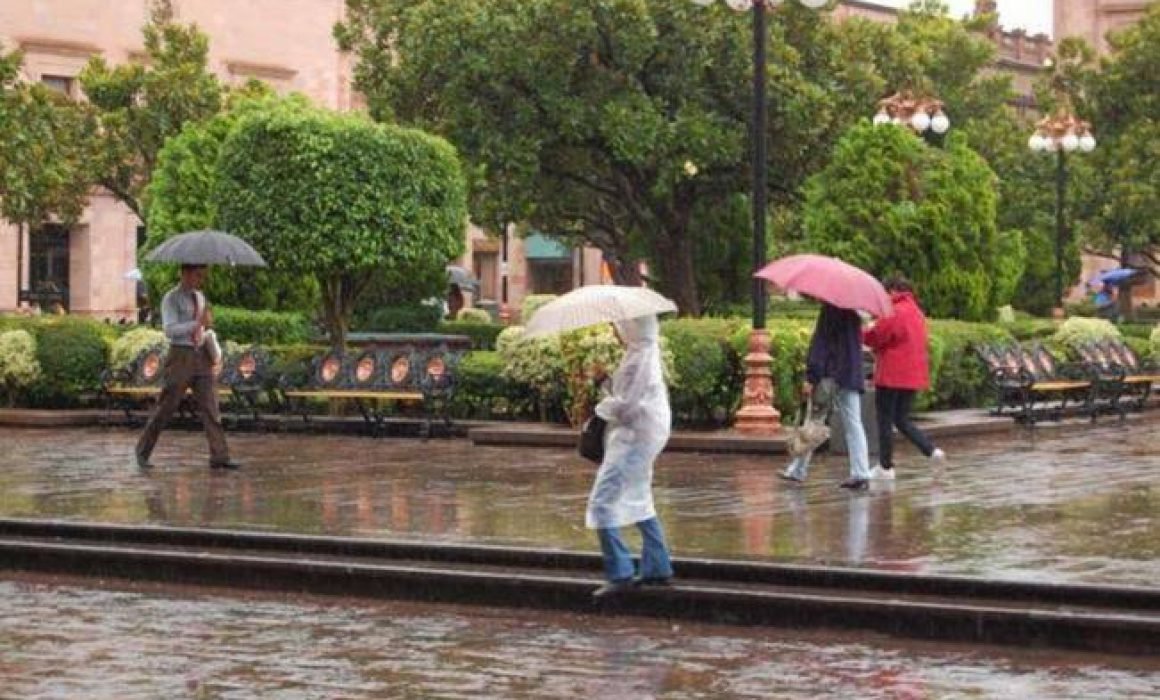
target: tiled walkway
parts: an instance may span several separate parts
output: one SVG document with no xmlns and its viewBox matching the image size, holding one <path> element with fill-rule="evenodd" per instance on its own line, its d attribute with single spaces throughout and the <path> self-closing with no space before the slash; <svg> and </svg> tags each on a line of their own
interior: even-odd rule
<svg viewBox="0 0 1160 700">
<path fill-rule="evenodd" d="M 789 559 L 915 571 L 1061 581 L 1065 580 L 1154 586 L 1160 578 L 1160 448 L 1156 420 L 1094 426 L 1082 422 L 1066 428 L 965 439 L 944 444 L 952 459 L 937 472 L 913 451 L 903 450 L 897 481 L 864 494 L 848 494 L 834 487 L 846 469 L 841 458 L 819 459 L 804 489 L 776 479 L 782 461 L 769 457 L 665 454 L 657 465 L 656 498 L 677 556 Z M 234 454 L 246 463 L 239 473 L 211 472 L 205 465 L 205 441 L 199 432 L 166 432 L 150 473 L 137 471 L 130 457 L 136 433 L 123 429 L 52 430 L 0 428 L 0 517 L 32 517 L 351 534 L 393 538 L 427 538 L 594 550 L 594 538 L 583 527 L 583 510 L 594 467 L 565 450 L 474 446 L 463 440 L 375 439 L 345 436 L 243 434 L 231 436 Z"/>
</svg>

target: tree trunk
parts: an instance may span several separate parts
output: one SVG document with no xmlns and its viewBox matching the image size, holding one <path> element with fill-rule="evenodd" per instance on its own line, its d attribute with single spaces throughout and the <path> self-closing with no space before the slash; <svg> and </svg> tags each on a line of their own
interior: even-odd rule
<svg viewBox="0 0 1160 700">
<path fill-rule="evenodd" d="M 1130 280 L 1120 286 L 1116 299 L 1118 307 L 1118 315 L 1121 320 L 1134 320 L 1134 310 L 1132 301 L 1134 284 Z M 1129 267 L 1133 256 L 1130 251 L 1126 246 L 1121 245 L 1120 258 L 1120 267 Z"/>
<path fill-rule="evenodd" d="M 642 280 L 639 270 L 639 266 L 636 260 L 630 260 L 620 257 L 615 253 L 610 253 L 606 251 L 605 256 L 611 271 L 614 283 L 618 285 L 631 286 L 641 286 Z"/>
<path fill-rule="evenodd" d="M 688 235 L 687 227 L 681 225 L 674 229 L 670 229 L 665 240 L 658 243 L 658 264 L 663 282 L 664 289 L 677 305 L 681 315 L 698 317 L 701 313 L 701 308 L 696 279 L 693 258 L 693 245 Z"/>
<path fill-rule="evenodd" d="M 344 350 L 349 317 L 346 308 L 344 284 L 342 276 L 335 276 L 320 280 L 323 299 L 325 323 L 332 349 L 340 352 Z"/>
</svg>

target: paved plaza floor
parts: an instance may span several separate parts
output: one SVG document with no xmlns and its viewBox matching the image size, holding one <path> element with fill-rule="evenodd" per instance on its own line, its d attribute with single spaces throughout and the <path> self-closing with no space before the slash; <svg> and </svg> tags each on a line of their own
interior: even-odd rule
<svg viewBox="0 0 1160 700">
<path fill-rule="evenodd" d="M 897 482 L 876 484 L 870 492 L 851 494 L 835 487 L 847 469 L 843 457 L 820 457 L 802 488 L 777 479 L 784 457 L 664 454 L 656 467 L 656 500 L 676 555 L 827 563 L 905 571 L 1053 581 L 1072 581 L 1154 586 L 1160 576 L 1160 454 L 1154 417 L 1125 423 L 1075 424 L 944 441 L 950 460 L 939 469 L 908 448 L 902 449 Z M 203 434 L 178 430 L 163 434 L 151 471 L 141 472 L 131 458 L 136 432 L 122 428 L 32 429 L 0 428 L 0 517 L 28 517 L 341 534 L 401 539 L 422 538 L 595 551 L 594 536 L 583 528 L 583 510 L 595 467 L 565 449 L 482 447 L 463 441 L 251 433 L 230 435 L 233 454 L 246 465 L 238 472 L 209 471 Z"/>
</svg>

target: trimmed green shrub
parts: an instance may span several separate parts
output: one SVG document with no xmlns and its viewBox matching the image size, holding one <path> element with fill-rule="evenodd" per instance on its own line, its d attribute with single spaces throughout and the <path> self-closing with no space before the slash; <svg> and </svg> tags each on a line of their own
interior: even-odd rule
<svg viewBox="0 0 1160 700">
<path fill-rule="evenodd" d="M 41 370 L 36 353 L 36 343 L 32 334 L 25 329 L 0 332 L 0 388 L 9 406 L 15 406 L 20 396 L 35 382 L 41 377 Z"/>
<path fill-rule="evenodd" d="M 740 319 L 703 319 L 677 319 L 664 322 L 661 327 L 662 334 L 672 355 L 674 372 L 679 379 L 671 388 L 670 397 L 674 414 L 680 423 L 707 423 L 720 425 L 728 422 L 739 402 L 744 375 L 741 357 L 731 343 L 734 333 L 746 324 Z"/>
<path fill-rule="evenodd" d="M 1151 356 L 1154 359 L 1160 359 L 1160 325 L 1158 325 L 1152 332 L 1150 336 Z"/>
<path fill-rule="evenodd" d="M 504 375 L 504 359 L 496 351 L 473 351 L 464 356 L 457 369 L 457 388 L 452 404 L 453 415 L 462 418 L 491 419 L 536 419 L 538 402 L 534 391 L 528 385 L 512 380 Z"/>
<path fill-rule="evenodd" d="M 443 310 L 434 306 L 419 304 L 411 306 L 386 307 L 377 309 L 370 313 L 360 331 L 388 333 L 400 332 L 417 333 L 433 332 L 439 328 Z"/>
<path fill-rule="evenodd" d="M 144 350 L 156 347 L 168 349 L 168 340 L 162 331 L 146 327 L 137 327 L 125 333 L 112 342 L 109 355 L 109 367 L 117 370 L 125 367 L 136 358 Z"/>
<path fill-rule="evenodd" d="M 294 312 L 261 311 L 215 306 L 213 310 L 213 324 L 220 342 L 230 341 L 241 344 L 252 344 L 267 345 L 300 343 L 308 341 L 311 335 L 309 322 L 304 315 Z"/>
<path fill-rule="evenodd" d="M 1015 340 L 1008 331 L 994 325 L 956 321 L 934 320 L 929 323 L 930 336 L 931 390 L 928 396 L 921 396 L 917 405 L 927 409 L 951 409 L 986 405 L 991 398 L 986 371 L 974 350 L 978 345 L 1001 342 L 1009 343 Z"/>
<path fill-rule="evenodd" d="M 1009 333 L 1018 341 L 1042 340 L 1052 337 L 1058 329 L 1059 323 L 1051 319 L 1027 317 L 1008 322 L 1001 322 L 997 325 Z"/>
<path fill-rule="evenodd" d="M 1116 325 L 1123 337 L 1132 337 L 1146 340 L 1150 339 L 1154 329 L 1152 325 L 1148 324 L 1134 323 L 1121 323 Z"/>
<path fill-rule="evenodd" d="M 551 335 L 524 339 L 524 326 L 510 326 L 500 333 L 497 339 L 497 350 L 504 362 L 503 376 L 517 383 L 526 385 L 534 391 L 539 399 L 541 420 L 547 420 L 549 414 L 562 415 L 564 406 L 568 403 L 564 384 L 565 370 L 559 335 Z"/>
<path fill-rule="evenodd" d="M 485 309 L 473 308 L 461 308 L 454 319 L 457 321 L 479 323 L 491 323 L 492 319 L 490 314 Z"/>
<path fill-rule="evenodd" d="M 440 333 L 455 335 L 464 335 L 472 338 L 472 347 L 476 350 L 495 350 L 497 337 L 505 329 L 504 325 L 489 322 L 479 323 L 468 321 L 447 321 L 440 323 L 438 329 Z"/>
<path fill-rule="evenodd" d="M 43 408 L 72 407 L 78 405 L 85 394 L 93 392 L 99 388 L 102 373 L 107 365 L 108 342 L 115 335 L 115 331 L 101 323 L 80 317 L 64 316 L 39 321 L 36 325 L 37 358 L 42 370 L 41 379 L 28 388 L 29 403 L 34 407 Z"/>
<path fill-rule="evenodd" d="M 1067 319 L 1059 328 L 1051 340 L 1063 348 L 1074 349 L 1080 345 L 1100 340 L 1120 338 L 1120 333 L 1114 324 L 1107 320 L 1095 318 L 1072 317 Z"/>
</svg>

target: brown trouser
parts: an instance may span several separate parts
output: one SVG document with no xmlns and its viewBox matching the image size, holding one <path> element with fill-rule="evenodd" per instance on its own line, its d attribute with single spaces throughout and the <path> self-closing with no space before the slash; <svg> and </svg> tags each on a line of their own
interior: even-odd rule
<svg viewBox="0 0 1160 700">
<path fill-rule="evenodd" d="M 211 365 L 207 353 L 203 350 L 180 346 L 170 346 L 164 370 L 164 382 L 155 411 L 149 420 L 139 440 L 136 450 L 138 457 L 147 460 L 152 452 L 160 434 L 182 401 L 188 388 L 192 388 L 193 396 L 208 439 L 211 463 L 223 463 L 229 460 L 228 448 L 221 422 Z"/>
</svg>

